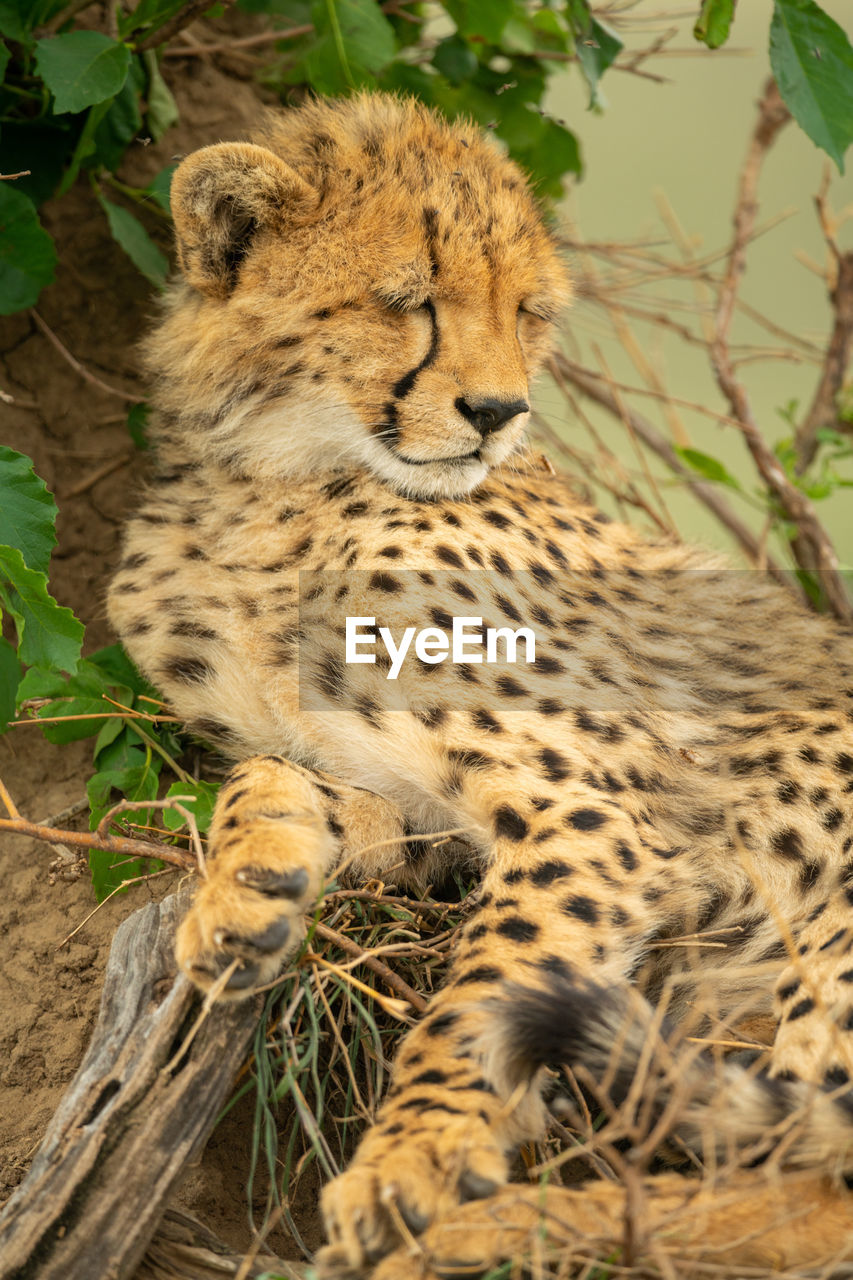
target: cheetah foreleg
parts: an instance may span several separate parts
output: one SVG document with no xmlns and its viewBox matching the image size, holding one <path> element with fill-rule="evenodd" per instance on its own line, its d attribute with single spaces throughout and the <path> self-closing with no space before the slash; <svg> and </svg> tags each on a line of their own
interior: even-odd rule
<svg viewBox="0 0 853 1280">
<path fill-rule="evenodd" d="M 397 809 L 381 798 L 303 769 L 277 756 L 261 756 L 245 761 L 232 772 L 220 791 L 210 829 L 205 873 L 191 908 L 178 931 L 176 951 L 179 966 L 201 989 L 209 989 L 235 961 L 223 995 L 236 999 L 273 980 L 305 939 L 305 913 L 312 909 L 327 877 L 343 856 L 358 861 L 361 849 L 366 851 L 367 874 L 375 875 L 399 861 L 405 844 L 403 821 Z"/>
</svg>

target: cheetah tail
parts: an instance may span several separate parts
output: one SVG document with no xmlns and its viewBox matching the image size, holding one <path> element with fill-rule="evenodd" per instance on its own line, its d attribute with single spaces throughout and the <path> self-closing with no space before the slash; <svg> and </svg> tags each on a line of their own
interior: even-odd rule
<svg viewBox="0 0 853 1280">
<path fill-rule="evenodd" d="M 853 1173 L 853 1089 L 825 1087 L 802 1080 L 773 1078 L 762 1068 L 714 1058 L 706 1049 L 687 1041 L 632 988 L 608 988 L 557 981 L 546 991 L 508 984 L 503 998 L 489 1002 L 489 1034 L 483 1045 L 488 1074 L 507 1097 L 523 1083 L 534 1084 L 543 1067 L 567 1067 L 612 1120 L 611 1137 L 641 1141 L 654 1131 L 659 1152 L 683 1159 L 685 1147 L 701 1160 L 751 1167 L 775 1158 L 787 1166 L 823 1168 L 826 1172 Z"/>
</svg>

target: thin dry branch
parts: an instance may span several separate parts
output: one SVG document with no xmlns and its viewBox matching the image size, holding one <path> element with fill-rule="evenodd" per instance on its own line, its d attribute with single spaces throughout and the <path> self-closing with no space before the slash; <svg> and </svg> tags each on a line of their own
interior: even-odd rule
<svg viewBox="0 0 853 1280">
<path fill-rule="evenodd" d="M 141 397 L 136 394 L 130 394 L 108 384 L 92 373 L 75 358 L 35 309 L 31 309 L 30 314 L 37 327 L 51 343 L 65 360 L 83 379 L 106 393 L 119 398 L 128 403 L 137 403 Z"/>
<path fill-rule="evenodd" d="M 351 956 L 357 959 L 376 974 L 399 996 L 406 1001 L 419 1013 L 424 1013 L 428 1005 L 424 998 L 381 961 L 339 932 L 318 921 L 315 927 L 315 935 L 332 943 Z"/>
<path fill-rule="evenodd" d="M 80 832 L 56 828 L 27 820 L 21 816 L 4 785 L 0 780 L 0 797 L 10 817 L 0 819 L 0 831 L 27 836 L 53 844 L 57 843 L 137 858 L 142 857 L 168 862 L 186 871 L 195 870 L 196 862 L 191 854 L 174 847 L 123 836 L 114 836 L 104 833 Z"/>
<path fill-rule="evenodd" d="M 746 248 L 753 234 L 758 206 L 757 192 L 759 179 L 765 158 L 776 137 L 790 117 L 773 80 L 767 84 L 759 106 L 759 116 L 740 175 L 734 218 L 734 234 L 724 279 L 720 290 L 710 351 L 712 367 L 718 384 L 728 402 L 763 481 L 785 515 L 799 530 L 792 549 L 801 568 L 818 573 L 828 606 L 840 620 L 853 618 L 853 607 L 847 595 L 834 546 L 820 522 L 808 497 L 788 478 L 758 427 L 746 389 L 735 375 L 729 348 L 729 334 L 737 301 L 739 285 L 746 267 Z"/>
<path fill-rule="evenodd" d="M 792 589 L 791 575 L 784 572 L 780 565 L 768 556 L 762 542 L 735 513 L 723 495 L 711 484 L 695 477 L 681 461 L 670 443 L 641 415 L 619 402 L 601 374 L 582 368 L 560 353 L 553 358 L 551 370 L 557 378 L 562 377 L 584 395 L 596 402 L 621 421 L 627 416 L 630 420 L 632 430 L 674 473 L 684 480 L 694 494 L 733 535 L 751 562 L 757 566 L 764 567 L 788 589 Z"/>
<path fill-rule="evenodd" d="M 188 0 L 172 19 L 143 39 L 136 47 L 136 52 L 142 52 L 166 44 L 198 18 L 210 7 L 209 0 Z M 227 7 L 234 3 L 234 0 L 222 0 L 223 5 Z"/>
<path fill-rule="evenodd" d="M 77 14 L 88 8 L 93 4 L 95 0 L 71 0 L 73 1 L 63 8 L 41 27 L 41 31 L 46 35 L 51 35 L 57 32 Z"/>
<path fill-rule="evenodd" d="M 853 251 L 841 252 L 837 243 L 827 203 L 827 179 L 815 199 L 819 220 L 834 266 L 829 295 L 834 314 L 833 330 L 825 353 L 821 377 L 807 415 L 796 431 L 795 444 L 798 456 L 797 471 L 802 474 L 814 458 L 817 448 L 817 434 L 821 428 L 835 428 L 839 427 L 837 401 L 853 352 Z"/>
<path fill-rule="evenodd" d="M 288 28 L 271 30 L 228 41 L 207 44 L 203 43 L 186 44 L 181 46 L 166 48 L 163 56 L 169 58 L 191 57 L 231 52 L 297 38 L 314 32 L 313 24 L 305 24 Z"/>
</svg>

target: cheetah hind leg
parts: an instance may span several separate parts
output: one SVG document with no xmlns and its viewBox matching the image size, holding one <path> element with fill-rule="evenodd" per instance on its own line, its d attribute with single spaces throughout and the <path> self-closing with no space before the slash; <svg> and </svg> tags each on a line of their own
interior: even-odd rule
<svg viewBox="0 0 853 1280">
<path fill-rule="evenodd" d="M 793 1173 L 755 1169 L 718 1181 L 699 1182 L 669 1173 L 638 1180 L 630 1195 L 625 1185 L 601 1181 L 574 1188 L 513 1185 L 500 1189 L 493 1197 L 461 1205 L 427 1229 L 412 1248 L 399 1248 L 368 1274 L 374 1280 L 472 1280 L 511 1260 L 532 1259 L 531 1273 L 538 1275 L 549 1258 L 561 1276 L 618 1258 L 624 1263 L 627 1229 L 633 1266 L 658 1271 L 666 1258 L 670 1272 L 698 1278 L 706 1274 L 709 1256 L 715 1265 L 760 1268 L 762 1273 L 806 1269 L 817 1272 L 834 1263 L 853 1260 L 850 1192 L 816 1170 Z M 324 1280 L 352 1280 L 352 1272 L 327 1268 L 322 1274 Z M 706 1259 L 694 1270 L 691 1260 Z"/>
<path fill-rule="evenodd" d="M 305 913 L 311 910 L 327 875 L 343 855 L 380 844 L 384 854 L 363 859 L 365 875 L 382 874 L 382 857 L 389 866 L 399 860 L 404 837 L 400 813 L 381 798 L 315 774 L 276 756 L 261 756 L 245 761 L 230 774 L 218 795 L 210 830 L 205 872 L 192 906 L 177 932 L 176 953 L 179 968 L 198 986 L 208 991 L 236 961 L 220 998 L 240 998 L 275 979 L 306 936 Z"/>
</svg>

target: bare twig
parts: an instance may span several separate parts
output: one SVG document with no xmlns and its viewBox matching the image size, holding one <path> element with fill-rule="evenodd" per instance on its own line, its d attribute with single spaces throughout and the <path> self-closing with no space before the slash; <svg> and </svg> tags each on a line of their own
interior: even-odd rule
<svg viewBox="0 0 853 1280">
<path fill-rule="evenodd" d="M 49 35 L 58 31 L 67 22 L 78 13 L 91 6 L 95 0 L 72 0 L 69 4 L 52 17 L 41 29 L 44 33 Z"/>
<path fill-rule="evenodd" d="M 767 152 L 790 116 L 772 79 L 766 87 L 759 108 L 759 117 L 741 173 L 734 217 L 734 235 L 724 280 L 720 291 L 710 352 L 712 365 L 718 384 L 728 402 L 763 481 L 788 519 L 797 526 L 798 536 L 791 547 L 801 568 L 818 573 L 829 608 L 840 619 L 853 618 L 853 608 L 846 592 L 836 552 L 809 499 L 787 476 L 759 429 L 745 388 L 735 375 L 729 349 L 729 334 L 741 279 L 746 268 L 746 248 L 752 235 L 758 206 L 757 195 L 758 180 Z"/>
<path fill-rule="evenodd" d="M 35 401 L 23 400 L 8 393 L 0 390 L 0 402 L 11 405 L 17 408 L 32 410 L 38 410 L 40 405 Z"/>
<path fill-rule="evenodd" d="M 96 485 L 100 481 L 128 464 L 134 456 L 133 452 L 129 452 L 106 462 L 73 488 L 59 495 L 61 502 L 81 495 Z"/>
<path fill-rule="evenodd" d="M 10 174 L 6 174 L 0 173 L 0 181 L 14 180 L 23 177 L 31 175 L 31 170 L 25 170 Z"/>
<path fill-rule="evenodd" d="M 86 381 L 107 393 L 123 400 L 128 403 L 137 403 L 140 399 L 139 395 L 127 393 L 106 383 L 87 369 L 76 359 L 42 318 L 35 309 L 30 309 L 30 315 L 39 329 L 74 370 Z"/>
<path fill-rule="evenodd" d="M 792 588 L 791 575 L 785 573 L 777 563 L 767 556 L 761 541 L 735 513 L 723 495 L 711 484 L 695 477 L 681 461 L 670 443 L 643 417 L 623 404 L 618 403 L 614 393 L 600 375 L 575 364 L 562 354 L 557 354 L 552 361 L 553 371 L 563 377 L 585 395 L 599 404 L 620 420 L 629 417 L 634 434 L 659 456 L 674 473 L 684 480 L 695 495 L 733 535 L 752 563 L 767 568 L 785 587 Z"/>
<path fill-rule="evenodd" d="M 420 994 L 412 988 L 386 965 L 339 932 L 318 921 L 315 927 L 316 935 L 334 944 L 349 955 L 359 959 L 365 966 L 374 972 L 399 996 L 410 1004 L 418 1013 L 425 1013 L 428 1004 Z"/>
<path fill-rule="evenodd" d="M 177 868 L 171 867 L 145 875 L 134 877 L 119 884 L 107 894 L 61 942 L 57 944 L 55 951 L 63 949 L 85 926 L 113 896 L 133 885 L 145 882 L 174 873 Z"/>
<path fill-rule="evenodd" d="M 128 837 L 117 837 L 113 836 L 99 837 L 92 833 L 71 831 L 43 826 L 18 817 L 0 820 L 0 830 L 31 837 L 51 843 L 64 843 L 73 846 L 129 856 L 156 859 L 174 864 L 184 870 L 194 870 L 194 861 L 190 855 L 175 848 L 150 841 L 144 841 Z"/>
<path fill-rule="evenodd" d="M 314 24 L 304 24 L 288 28 L 263 32 L 227 41 L 207 44 L 200 43 L 169 47 L 164 52 L 164 58 L 180 58 L 231 52 L 237 49 L 245 49 L 297 38 L 314 32 Z"/>
<path fill-rule="evenodd" d="M 209 0 L 188 0 L 181 9 L 166 23 L 152 32 L 136 46 L 136 51 L 140 53 L 166 44 L 171 40 L 182 30 L 193 22 L 210 7 Z M 226 7 L 234 3 L 234 0 L 221 0 Z"/>
<path fill-rule="evenodd" d="M 102 839 L 108 836 L 110 823 L 117 814 L 142 809 L 157 809 L 162 810 L 173 808 L 180 813 L 187 825 L 198 869 L 203 878 L 206 874 L 205 860 L 197 824 L 194 815 L 184 807 L 181 801 L 193 800 L 193 796 L 173 796 L 158 800 L 123 800 L 115 804 L 105 813 L 98 824 L 95 834 L 98 838 Z"/>
<path fill-rule="evenodd" d="M 87 832 L 79 832 L 56 828 L 29 821 L 22 817 L 1 779 L 0 782 L 0 797 L 10 817 L 0 819 L 0 830 L 31 837 L 53 844 L 58 843 L 133 857 L 143 857 L 168 862 L 185 870 L 194 870 L 195 860 L 191 854 L 173 847 L 129 837 Z M 157 802 L 149 802 L 147 807 L 151 807 Z"/>
<path fill-rule="evenodd" d="M 834 314 L 833 330 L 825 354 L 822 373 L 807 415 L 796 431 L 795 442 L 798 456 L 797 471 L 802 474 L 813 459 L 817 449 L 817 434 L 820 429 L 838 427 L 837 396 L 843 385 L 853 350 L 853 251 L 841 252 L 837 244 L 827 203 L 828 176 L 815 199 L 819 220 L 834 264 L 829 292 Z"/>
</svg>

